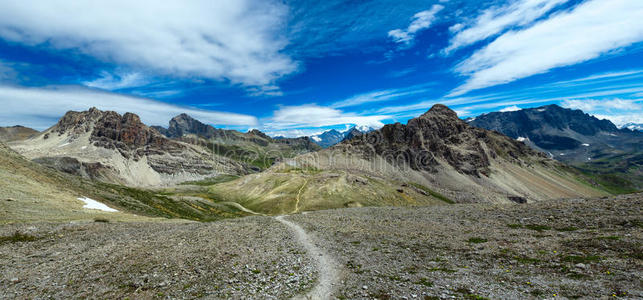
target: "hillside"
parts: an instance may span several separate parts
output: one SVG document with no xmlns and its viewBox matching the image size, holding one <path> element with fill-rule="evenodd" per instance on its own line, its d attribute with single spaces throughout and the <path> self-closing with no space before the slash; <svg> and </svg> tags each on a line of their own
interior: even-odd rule
<svg viewBox="0 0 643 300">
<path fill-rule="evenodd" d="M 508 112 L 494 112 L 468 119 L 468 123 L 473 126 L 496 131 L 523 142 L 533 148 L 548 154 L 551 158 L 574 165 L 614 192 L 626 192 L 643 188 L 643 165 L 640 158 L 643 153 L 643 132 L 632 130 L 627 128 L 619 129 L 608 120 L 600 120 L 579 110 L 566 109 L 556 105 L 549 105 L 540 107 L 531 108 Z"/>
<path fill-rule="evenodd" d="M 242 165 L 235 161 L 221 156 L 215 155 L 200 147 L 169 139 L 142 123 L 137 115 L 129 113 L 122 115 L 112 111 L 103 111 L 94 108 L 83 112 L 70 111 L 61 118 L 56 125 L 29 139 L 10 143 L 11 147 L 26 157 L 65 172 L 91 179 L 133 186 L 155 186 L 172 184 L 189 180 L 196 180 L 223 174 L 242 174 L 246 172 Z"/>
<path fill-rule="evenodd" d="M 239 179 L 211 186 L 210 192 L 220 198 L 240 203 L 244 206 L 255 211 L 279 214 L 307 210 L 359 206 L 444 204 L 454 202 L 492 202 L 496 203 L 538 201 L 546 199 L 601 195 L 605 194 L 580 179 L 579 173 L 508 137 L 489 131 L 472 127 L 458 118 L 454 111 L 442 105 L 437 105 L 420 117 L 409 120 L 406 125 L 395 123 L 319 152 L 302 155 L 274 166 L 262 173 L 249 175 Z"/>
<path fill-rule="evenodd" d="M 234 130 L 219 129 L 201 122 L 184 113 L 170 119 L 168 128 L 153 125 L 153 128 L 169 138 L 205 148 L 217 155 L 231 159 L 243 165 L 246 170 L 256 172 L 268 168 L 277 161 L 305 153 L 322 149 L 307 137 L 274 139 L 255 129 L 245 133 Z"/>
<path fill-rule="evenodd" d="M 35 135 L 39 132 L 31 128 L 26 127 L 18 125 L 14 126 L 8 127 L 0 127 L 0 142 L 4 142 L 2 143 L 13 141 L 23 140 Z"/>
</svg>

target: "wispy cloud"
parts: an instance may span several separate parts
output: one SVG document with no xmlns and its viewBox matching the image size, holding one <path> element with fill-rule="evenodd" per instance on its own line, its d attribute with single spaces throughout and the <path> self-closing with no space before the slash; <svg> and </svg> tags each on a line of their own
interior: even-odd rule
<svg viewBox="0 0 643 300">
<path fill-rule="evenodd" d="M 90 81 L 83 82 L 84 85 L 90 87 L 108 90 L 116 90 L 126 88 L 137 87 L 145 85 L 149 82 L 141 73 L 135 72 L 126 73 L 118 74 L 113 74 L 105 71 L 101 72 L 101 77 Z"/>
<path fill-rule="evenodd" d="M 568 99 L 570 100 L 565 100 L 560 104 L 564 107 L 575 109 L 579 109 L 588 112 L 593 112 L 599 110 L 605 110 L 609 111 L 614 110 L 635 111 L 637 110 L 643 112 L 643 106 L 641 102 L 643 99 L 607 99 L 603 100 L 589 99 Z"/>
<path fill-rule="evenodd" d="M 571 11 L 559 13 L 526 29 L 507 32 L 466 59 L 455 68 L 455 72 L 469 77 L 466 82 L 452 91 L 451 96 L 460 95 L 472 90 L 509 82 L 532 75 L 546 72 L 553 68 L 575 64 L 596 58 L 611 51 L 643 40 L 643 2 L 635 0 L 618 0 L 606 1 L 592 0 L 580 4 Z"/>
<path fill-rule="evenodd" d="M 368 103 L 388 101 L 401 98 L 424 93 L 428 91 L 427 86 L 432 84 L 424 84 L 408 87 L 374 91 L 369 92 L 356 95 L 334 103 L 329 106 L 336 108 L 348 107 L 360 105 Z"/>
<path fill-rule="evenodd" d="M 169 104 L 149 99 L 129 96 L 74 86 L 66 86 L 43 88 L 30 88 L 0 85 L 0 103 L 3 108 L 0 112 L 0 121 L 3 126 L 20 124 L 38 129 L 44 129 L 52 125 L 69 110 L 86 110 L 91 107 L 96 107 L 103 110 L 113 110 L 121 113 L 130 112 L 138 114 L 147 125 L 166 125 L 171 118 L 181 113 L 186 113 L 204 122 L 217 125 L 231 125 L 254 126 L 258 123 L 254 116 L 232 113 L 204 110 Z"/>
<path fill-rule="evenodd" d="M 383 126 L 382 120 L 390 118 L 385 115 L 361 115 L 354 113 L 344 112 L 334 108 L 310 104 L 296 106 L 283 106 L 274 112 L 272 117 L 264 120 L 263 125 L 266 131 L 289 129 L 316 128 L 328 126 L 349 124 L 360 125 L 375 127 L 379 127 Z"/>
<path fill-rule="evenodd" d="M 445 6 L 435 4 L 430 8 L 432 9 L 422 11 L 417 13 L 411 18 L 411 22 L 406 29 L 396 29 L 388 31 L 388 35 L 394 42 L 408 45 L 408 44 L 412 43 L 416 33 L 422 30 L 429 28 L 432 24 L 436 18 L 437 13 L 439 13 Z"/>
<path fill-rule="evenodd" d="M 288 42 L 282 33 L 288 9 L 284 4 L 277 1 L 243 0 L 204 1 L 164 1 L 162 5 L 151 5 L 146 1 L 77 1 L 55 0 L 47 1 L 26 0 L 3 2 L 0 12 L 0 38 L 25 45 L 50 47 L 54 49 L 71 49 L 97 58 L 103 61 L 128 66 L 132 68 L 177 77 L 199 77 L 226 81 L 247 86 L 271 85 L 282 76 L 298 71 L 298 64 L 282 52 Z"/>
<path fill-rule="evenodd" d="M 451 26 L 450 31 L 457 32 L 454 37 L 450 39 L 449 46 L 442 52 L 449 54 L 458 49 L 486 39 L 504 31 L 509 28 L 516 26 L 524 26 L 529 24 L 549 11 L 558 5 L 566 2 L 569 0 L 520 0 L 505 6 L 496 6 L 485 10 L 468 26 L 459 23 Z"/>
</svg>

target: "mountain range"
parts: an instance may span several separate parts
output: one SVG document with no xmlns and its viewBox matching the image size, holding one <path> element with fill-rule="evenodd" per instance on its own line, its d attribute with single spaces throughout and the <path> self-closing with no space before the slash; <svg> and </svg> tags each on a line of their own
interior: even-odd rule
<svg viewBox="0 0 643 300">
<path fill-rule="evenodd" d="M 461 202 L 525 202 L 556 198 L 580 197 L 605 194 L 584 181 L 580 173 L 515 140 L 496 132 L 473 127 L 458 118 L 455 112 L 442 105 L 436 105 L 426 113 L 409 121 L 406 125 L 398 123 L 386 125 L 382 128 L 341 143 L 323 150 L 298 156 L 275 165 L 263 172 L 246 176 L 239 179 L 212 186 L 208 191 L 217 198 L 237 202 L 252 210 L 277 214 L 327 208 L 382 205 L 411 205 Z"/>
<path fill-rule="evenodd" d="M 340 131 L 333 129 L 326 131 L 320 134 L 310 136 L 311 140 L 323 148 L 327 148 L 334 145 L 347 139 L 351 139 L 356 136 L 376 130 L 372 127 L 366 126 L 354 126 L 344 131 Z"/>
<path fill-rule="evenodd" d="M 578 110 L 563 108 L 557 105 L 549 105 L 507 112 L 494 112 L 467 119 L 466 122 L 473 126 L 496 131 L 506 135 L 544 153 L 557 160 L 574 165 L 588 173 L 604 175 L 603 180 L 613 181 L 604 183 L 615 186 L 625 186 L 634 190 L 643 188 L 643 132 L 624 128 L 620 129 L 608 120 L 602 120 Z"/>
</svg>

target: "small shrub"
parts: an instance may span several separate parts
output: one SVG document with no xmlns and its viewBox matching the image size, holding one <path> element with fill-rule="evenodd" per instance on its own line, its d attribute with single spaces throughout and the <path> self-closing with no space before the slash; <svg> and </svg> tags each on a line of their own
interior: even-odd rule
<svg viewBox="0 0 643 300">
<path fill-rule="evenodd" d="M 544 225 L 532 224 L 527 225 L 523 226 L 528 229 L 541 232 L 542 231 L 546 230 L 550 230 L 551 228 L 551 227 Z"/>
<path fill-rule="evenodd" d="M 476 237 L 475 237 L 468 239 L 468 242 L 471 243 L 483 243 L 487 242 L 487 239 Z"/>
<path fill-rule="evenodd" d="M 94 219 L 94 222 L 101 223 L 108 223 L 110 222 L 109 219 L 100 217 L 98 217 Z"/>
<path fill-rule="evenodd" d="M 38 239 L 38 237 L 27 234 L 19 233 L 21 232 L 16 231 L 13 235 L 9 236 L 4 236 L 0 237 L 0 244 L 7 242 L 12 243 L 23 242 L 27 242 L 34 241 Z"/>
</svg>

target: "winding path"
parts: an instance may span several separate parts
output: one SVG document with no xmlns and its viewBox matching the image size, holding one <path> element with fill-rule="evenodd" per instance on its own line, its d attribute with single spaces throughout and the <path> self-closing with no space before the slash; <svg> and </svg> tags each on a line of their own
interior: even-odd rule
<svg viewBox="0 0 643 300">
<path fill-rule="evenodd" d="M 293 299 L 332 299 L 331 296 L 337 285 L 340 277 L 340 270 L 335 260 L 313 243 L 311 237 L 306 233 L 302 227 L 290 221 L 284 219 L 284 216 L 277 216 L 275 219 L 291 228 L 298 240 L 304 247 L 309 255 L 316 263 L 319 275 L 319 279 L 318 283 L 310 292 L 303 296 L 296 297 Z"/>
</svg>

